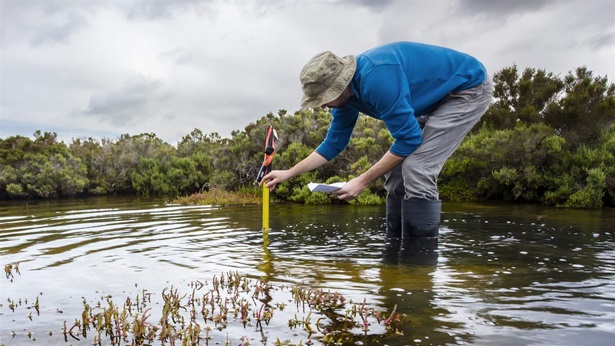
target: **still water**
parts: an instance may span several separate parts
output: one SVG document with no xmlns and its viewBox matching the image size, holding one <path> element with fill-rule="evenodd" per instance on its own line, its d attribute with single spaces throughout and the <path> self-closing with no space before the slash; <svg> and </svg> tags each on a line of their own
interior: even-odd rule
<svg viewBox="0 0 615 346">
<path fill-rule="evenodd" d="M 142 200 L 131 198 L 93 198 L 81 200 L 1 203 L 0 208 L 0 265 L 19 263 L 19 272 L 0 278 L 0 345 L 92 345 L 92 336 L 67 337 L 63 332 L 81 318 L 85 301 L 92 305 L 112 299 L 120 305 L 130 297 L 151 295 L 152 323 L 160 316 L 161 296 L 169 288 L 191 294 L 195 281 L 206 285 L 229 272 L 270 283 L 280 290 L 266 301 L 282 300 L 288 307 L 273 309 L 274 317 L 265 327 L 238 323 L 211 330 L 210 339 L 200 339 L 202 345 L 240 345 L 323 344 L 318 333 L 309 335 L 304 328 L 289 328 L 289 320 L 307 312 L 290 301 L 289 287 L 298 286 L 343 294 L 349 305 L 357 304 L 390 314 L 394 308 L 403 319 L 397 334 L 381 338 L 385 329 L 373 320 L 367 333 L 358 330 L 353 344 L 420 345 L 610 345 L 615 336 L 615 210 L 575 210 L 508 204 L 444 204 L 439 244 L 426 253 L 384 244 L 384 207 L 272 205 L 270 230 L 265 238 L 261 229 L 261 207 L 177 206 L 161 200 Z M 111 344 L 103 337 L 102 344 Z"/>
</svg>

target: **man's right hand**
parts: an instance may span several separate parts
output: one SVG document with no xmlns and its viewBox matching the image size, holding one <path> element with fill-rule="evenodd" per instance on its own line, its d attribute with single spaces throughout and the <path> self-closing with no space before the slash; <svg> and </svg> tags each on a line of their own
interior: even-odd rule
<svg viewBox="0 0 615 346">
<path fill-rule="evenodd" d="M 271 192 L 279 182 L 281 183 L 293 177 L 318 168 L 327 163 L 327 160 L 321 155 L 314 151 L 310 155 L 288 170 L 273 170 L 262 178 L 260 185 L 264 182 Z"/>
<path fill-rule="evenodd" d="M 270 191 L 274 190 L 277 184 L 285 181 L 291 178 L 288 170 L 273 170 L 267 174 L 263 177 L 259 186 L 265 183 L 265 185 Z"/>
</svg>

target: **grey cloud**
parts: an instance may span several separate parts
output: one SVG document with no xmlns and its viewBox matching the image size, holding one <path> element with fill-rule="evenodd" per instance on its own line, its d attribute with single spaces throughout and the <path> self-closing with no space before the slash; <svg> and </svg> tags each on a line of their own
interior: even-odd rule
<svg viewBox="0 0 615 346">
<path fill-rule="evenodd" d="M 172 63 L 180 65 L 183 64 L 189 64 L 194 62 L 194 56 L 193 52 L 186 49 L 175 49 L 173 50 L 165 51 L 160 54 L 160 59 L 171 61 Z"/>
<path fill-rule="evenodd" d="M 615 31 L 603 33 L 589 37 L 586 41 L 585 40 L 583 44 L 595 50 L 599 50 L 603 48 L 608 48 L 613 49 L 615 46 Z"/>
<path fill-rule="evenodd" d="M 18 1 L 0 1 L 0 9 L 1 18 L 0 22 L 3 38 L 9 41 L 26 41 L 35 45 L 65 42 L 74 34 L 87 25 L 88 21 L 88 16 L 96 14 L 100 9 L 113 8 L 121 12 L 129 19 L 165 19 L 188 10 L 193 10 L 199 13 L 209 13 L 211 6 L 216 1 L 208 0 L 149 0 L 105 1 L 26 0 Z"/>
<path fill-rule="evenodd" d="M 41 27 L 38 31 L 34 33 L 31 42 L 36 45 L 40 44 L 49 43 L 64 42 L 74 33 L 87 24 L 87 21 L 83 15 L 72 12 L 60 15 L 53 19 L 49 19 L 45 27 Z"/>
<path fill-rule="evenodd" d="M 387 7 L 392 3 L 395 1 L 393 0 L 357 0 L 353 1 L 349 1 L 346 3 L 351 4 L 358 4 L 362 6 L 376 10 L 382 10 Z"/>
<path fill-rule="evenodd" d="M 6 44 L 17 42 L 28 42 L 34 45 L 61 43 L 67 42 L 70 37 L 88 24 L 88 16 L 94 14 L 98 9 L 106 6 L 105 2 L 95 1 L 76 1 L 54 0 L 44 1 L 25 0 L 21 1 L 0 1 L 1 28 Z"/>
<path fill-rule="evenodd" d="M 187 10 L 195 10 L 199 11 L 207 7 L 213 2 L 210 0 L 159 0 L 155 1 L 147 0 L 138 0 L 136 1 L 121 1 L 117 3 L 117 6 L 125 13 L 128 18 L 133 19 L 143 18 L 150 19 L 165 19 L 173 16 L 175 13 Z"/>
<path fill-rule="evenodd" d="M 161 87 L 161 83 L 157 81 L 148 80 L 142 77 L 138 77 L 128 82 L 122 87 L 92 95 L 88 107 L 83 113 L 87 115 L 95 116 L 110 122 L 115 125 L 123 125 L 148 114 L 152 102 L 157 101 Z"/>
<path fill-rule="evenodd" d="M 555 2 L 552 0 L 459 0 L 458 9 L 459 12 L 466 15 L 484 14 L 498 16 L 501 18 L 507 17 L 513 14 L 518 14 L 528 12 L 533 12 L 541 9 L 546 6 L 551 2 Z"/>
</svg>

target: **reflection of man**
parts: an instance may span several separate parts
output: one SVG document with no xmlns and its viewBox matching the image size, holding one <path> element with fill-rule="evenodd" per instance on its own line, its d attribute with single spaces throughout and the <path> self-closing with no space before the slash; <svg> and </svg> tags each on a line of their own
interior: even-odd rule
<svg viewBox="0 0 615 346">
<path fill-rule="evenodd" d="M 325 140 L 312 154 L 288 170 L 274 170 L 263 178 L 269 188 L 300 174 L 320 167 L 338 155 L 348 145 L 359 112 L 384 121 L 395 141 L 388 152 L 367 171 L 350 181 L 333 194 L 343 200 L 355 198 L 373 181 L 386 174 L 387 204 L 387 227 L 389 232 L 407 237 L 437 237 L 441 208 L 436 181 L 444 162 L 456 149 L 464 137 L 487 109 L 492 97 L 492 87 L 484 67 L 479 61 L 469 55 L 446 48 L 410 42 L 398 42 L 374 48 L 356 56 L 339 57 L 329 51 L 318 54 L 305 65 L 300 76 L 304 94 L 302 108 L 332 107 L 332 120 Z M 418 120 L 422 116 L 423 132 Z"/>
<path fill-rule="evenodd" d="M 455 344 L 457 340 L 444 330 L 449 327 L 446 322 L 439 320 L 443 311 L 436 308 L 433 277 L 437 269 L 438 254 L 437 249 L 438 245 L 437 238 L 423 238 L 406 239 L 402 240 L 395 238 L 387 239 L 383 256 L 383 263 L 380 269 L 381 291 L 383 298 L 383 304 L 390 314 L 392 307 L 397 306 L 396 313 L 404 316 L 403 322 L 398 327 L 398 331 L 403 333 L 406 340 L 419 340 L 430 345 L 440 345 Z"/>
<path fill-rule="evenodd" d="M 383 254 L 383 260 L 384 264 L 395 264 L 415 266 L 429 266 L 435 268 L 438 260 L 438 239 L 434 237 L 426 237 L 408 238 L 400 239 L 396 237 L 386 237 L 385 242 L 385 246 Z"/>
</svg>

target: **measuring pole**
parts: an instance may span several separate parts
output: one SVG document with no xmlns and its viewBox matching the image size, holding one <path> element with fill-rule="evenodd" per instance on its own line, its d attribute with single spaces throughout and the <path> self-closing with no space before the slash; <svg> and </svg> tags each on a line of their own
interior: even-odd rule
<svg viewBox="0 0 615 346">
<path fill-rule="evenodd" d="M 262 228 L 266 233 L 269 229 L 269 189 L 263 183 L 262 200 Z"/>
<path fill-rule="evenodd" d="M 267 126 L 264 155 L 264 159 L 261 167 L 257 176 L 257 183 L 261 183 L 263 176 L 270 172 L 272 168 L 272 163 L 273 157 L 275 153 L 275 138 L 277 138 L 277 134 L 275 130 L 272 126 Z M 262 228 L 265 233 L 269 230 L 269 190 L 266 186 L 266 184 L 262 184 L 262 202 L 263 206 L 262 213 L 262 221 L 263 223 Z"/>
</svg>

